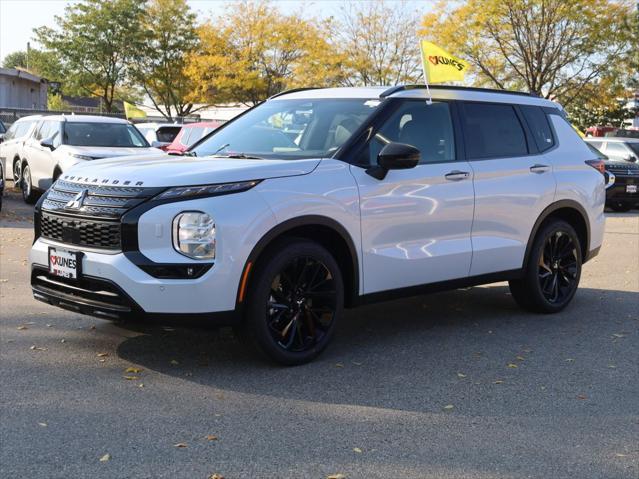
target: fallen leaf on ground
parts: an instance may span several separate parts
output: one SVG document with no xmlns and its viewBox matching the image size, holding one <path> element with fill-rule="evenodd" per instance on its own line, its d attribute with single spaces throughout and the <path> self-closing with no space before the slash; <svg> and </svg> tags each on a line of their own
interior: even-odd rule
<svg viewBox="0 0 639 479">
<path fill-rule="evenodd" d="M 18 326 L 17 329 L 18 330 L 27 330 L 28 328 L 27 326 L 21 325 L 22 326 Z"/>
<path fill-rule="evenodd" d="M 143 371 L 141 368 L 131 367 L 129 367 L 125 369 L 126 374 L 127 373 L 139 373 Z"/>
<path fill-rule="evenodd" d="M 47 427 L 47 423 L 41 422 L 39 422 L 38 425 L 42 427 Z"/>
<path fill-rule="evenodd" d="M 574 362 L 574 359 L 572 358 L 568 358 L 564 360 L 567 362 Z"/>
<path fill-rule="evenodd" d="M 204 437 L 206 438 L 204 439 L 207 439 L 209 441 L 215 441 L 219 438 L 217 436 L 213 435 L 208 435 Z"/>
<path fill-rule="evenodd" d="M 577 399 L 584 400 L 588 399 L 586 398 L 588 397 L 582 394 L 579 395 L 577 395 Z"/>
<path fill-rule="evenodd" d="M 331 474 L 326 477 L 326 479 L 346 479 L 346 477 L 344 474 L 338 473 L 336 474 Z"/>
<path fill-rule="evenodd" d="M 137 380 L 141 379 L 137 376 L 130 376 L 126 375 L 128 376 L 123 376 L 124 379 L 129 380 Z"/>
<path fill-rule="evenodd" d="M 355 365 L 360 366 L 364 363 L 360 362 L 353 361 L 352 363 Z"/>
<path fill-rule="evenodd" d="M 621 338 L 625 337 L 625 334 L 616 333 L 615 332 L 612 336 L 616 338 Z"/>
<path fill-rule="evenodd" d="M 455 407 L 451 404 L 444 406 L 443 410 L 444 409 L 447 410 L 451 410 Z"/>
<path fill-rule="evenodd" d="M 177 443 L 173 445 L 175 446 L 173 447 L 180 448 L 184 448 L 188 447 L 186 443 Z"/>
<path fill-rule="evenodd" d="M 496 380 L 492 383 L 497 384 L 501 384 L 505 382 L 502 380 Z"/>
<path fill-rule="evenodd" d="M 108 355 L 108 353 L 104 352 L 102 353 L 97 353 L 97 357 L 107 357 Z"/>
<path fill-rule="evenodd" d="M 222 475 L 215 473 L 211 475 L 210 475 L 208 479 L 224 479 L 224 477 Z"/>
<path fill-rule="evenodd" d="M 362 453 L 362 450 L 360 448 L 356 447 L 352 449 L 354 450 L 353 451 L 357 453 Z"/>
<path fill-rule="evenodd" d="M 38 347 L 34 345 L 33 344 L 30 348 L 30 350 L 42 351 L 46 351 L 47 349 L 48 348 Z"/>
<path fill-rule="evenodd" d="M 516 356 L 516 359 L 520 361 L 524 361 L 525 359 L 524 357 L 520 356 Z"/>
<path fill-rule="evenodd" d="M 140 388 L 144 388 L 144 383 L 141 383 L 137 386 Z"/>
<path fill-rule="evenodd" d="M 335 366 L 337 368 L 343 368 L 344 366 L 344 365 L 340 363 L 336 363 Z"/>
<path fill-rule="evenodd" d="M 106 453 L 108 454 L 103 455 L 99 460 L 101 462 L 106 462 L 110 460 L 111 458 L 110 454 Z"/>
<path fill-rule="evenodd" d="M 615 456 L 618 457 L 625 457 L 628 455 L 620 453 L 616 453 Z"/>
<path fill-rule="evenodd" d="M 513 363 L 509 363 L 507 366 L 507 367 L 512 368 L 518 368 L 518 366 L 517 365 Z"/>
<path fill-rule="evenodd" d="M 461 373 L 457 373 L 457 376 L 460 378 L 466 378 L 467 376 L 465 374 Z"/>
</svg>

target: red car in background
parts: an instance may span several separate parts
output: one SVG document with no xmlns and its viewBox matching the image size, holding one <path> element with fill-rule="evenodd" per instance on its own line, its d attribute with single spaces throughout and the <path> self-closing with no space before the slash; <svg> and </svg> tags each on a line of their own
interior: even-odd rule
<svg viewBox="0 0 639 479">
<path fill-rule="evenodd" d="M 202 138 L 207 135 L 221 125 L 221 122 L 215 121 L 210 121 L 204 122 L 191 123 L 183 125 L 180 131 L 170 145 L 166 149 L 167 153 L 181 154 Z"/>
</svg>

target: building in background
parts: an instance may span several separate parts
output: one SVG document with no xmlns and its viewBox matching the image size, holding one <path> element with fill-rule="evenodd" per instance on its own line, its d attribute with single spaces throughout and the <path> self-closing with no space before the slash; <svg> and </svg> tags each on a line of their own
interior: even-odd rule
<svg viewBox="0 0 639 479">
<path fill-rule="evenodd" d="M 47 80 L 35 75 L 19 69 L 12 69 L 0 68 L 0 108 L 13 108 L 47 110 L 47 100 L 48 84 Z"/>
</svg>

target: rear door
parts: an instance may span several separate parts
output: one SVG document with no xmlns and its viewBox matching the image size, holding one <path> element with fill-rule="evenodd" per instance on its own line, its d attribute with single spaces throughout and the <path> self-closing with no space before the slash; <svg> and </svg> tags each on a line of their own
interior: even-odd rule
<svg viewBox="0 0 639 479">
<path fill-rule="evenodd" d="M 473 256 L 470 275 L 474 276 L 522 268 L 527 243 L 533 226 L 539 215 L 554 200 L 556 185 L 548 152 L 555 146 L 555 140 L 545 114 L 541 107 L 518 106 L 502 103 L 464 102 L 462 106 L 461 121 L 463 126 L 466 156 L 474 174 L 475 208 L 472 231 Z"/>
<path fill-rule="evenodd" d="M 471 168 L 467 162 L 461 160 L 461 143 L 456 143 L 453 122 L 454 103 L 434 102 L 429 105 L 423 100 L 399 100 L 395 109 L 372 135 L 359 160 L 359 166 L 352 165 L 351 170 L 359 188 L 364 279 L 363 284 L 365 294 L 467 277 L 470 266 L 472 253 L 470 235 L 473 213 L 473 192 Z M 383 146 L 391 142 L 407 143 L 418 148 L 421 153 L 421 163 L 413 169 L 388 171 L 385 179 L 379 180 L 366 173 L 366 168 L 377 164 L 377 156 Z"/>
</svg>

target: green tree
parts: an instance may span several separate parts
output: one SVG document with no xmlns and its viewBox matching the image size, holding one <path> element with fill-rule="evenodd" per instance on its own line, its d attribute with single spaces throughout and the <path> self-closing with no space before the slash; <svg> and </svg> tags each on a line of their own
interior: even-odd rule
<svg viewBox="0 0 639 479">
<path fill-rule="evenodd" d="M 34 74 L 45 78 L 51 81 L 60 81 L 62 77 L 62 67 L 60 59 L 54 52 L 40 50 L 32 48 L 27 51 L 18 51 L 7 55 L 4 59 L 2 64 L 4 68 L 22 68 Z"/>
<path fill-rule="evenodd" d="M 474 83 L 508 89 L 525 89 L 548 98 L 556 98 L 566 105 L 576 100 L 584 89 L 594 81 L 606 77 L 620 58 L 626 57 L 630 52 L 632 37 L 631 19 L 634 5 L 628 0 L 469 0 L 462 4 L 441 3 L 424 18 L 421 35 L 471 62 L 475 69 Z"/>
<path fill-rule="evenodd" d="M 304 19 L 300 14 L 285 15 L 265 2 L 249 2 L 232 4 L 223 16 L 213 23 L 209 22 L 199 28 L 201 46 L 198 51 L 191 55 L 186 71 L 195 86 L 192 100 L 211 104 L 233 101 L 254 105 L 274 94 L 288 88 L 303 86 L 330 86 L 342 81 L 345 57 L 327 42 L 325 25 L 313 20 Z"/>
<path fill-rule="evenodd" d="M 144 38 L 141 22 L 145 3 L 137 0 L 84 0 L 83 2 L 67 6 L 64 16 L 55 18 L 57 29 L 44 26 L 34 30 L 37 41 L 47 49 L 54 52 L 61 59 L 66 91 L 75 89 L 83 93 L 100 97 L 106 110 L 112 111 L 117 89 L 123 85 L 129 77 L 130 68 L 140 53 Z"/>
<path fill-rule="evenodd" d="M 188 115 L 194 111 L 192 102 L 187 99 L 194 87 L 191 79 L 184 74 L 188 55 L 195 51 L 199 43 L 196 25 L 196 16 L 190 9 L 185 0 L 151 0 L 146 9 L 143 22 L 145 33 L 144 42 L 133 70 L 134 78 L 142 87 L 158 111 L 170 121 L 174 115 L 179 117 Z"/>
</svg>

